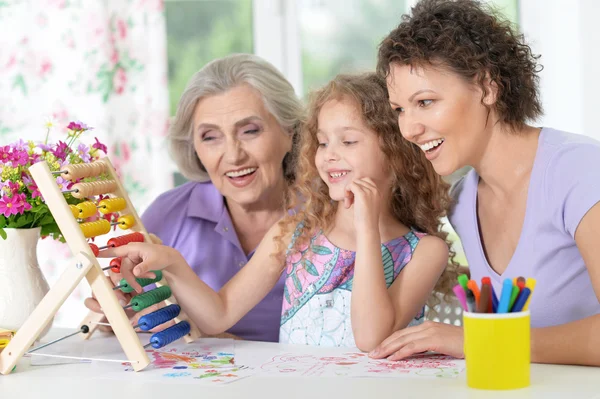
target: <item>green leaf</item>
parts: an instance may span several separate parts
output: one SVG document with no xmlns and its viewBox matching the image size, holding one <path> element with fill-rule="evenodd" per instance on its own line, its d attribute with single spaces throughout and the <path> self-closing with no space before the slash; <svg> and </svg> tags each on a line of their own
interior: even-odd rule
<svg viewBox="0 0 600 399">
<path fill-rule="evenodd" d="M 295 273 L 291 275 L 293 281 L 296 288 L 299 292 L 302 292 L 302 286 L 298 277 L 296 273 Z"/>
<path fill-rule="evenodd" d="M 323 246 L 317 245 L 312 245 L 311 248 L 312 252 L 319 255 L 328 255 L 332 254 L 332 251 L 328 248 Z"/>
<path fill-rule="evenodd" d="M 4 227 L 6 225 L 7 221 L 5 216 L 4 215 L 0 215 L 0 227 Z"/>
<path fill-rule="evenodd" d="M 304 269 L 310 274 L 314 276 L 318 276 L 319 274 L 315 266 L 314 265 L 310 260 L 306 259 L 304 261 Z"/>
<path fill-rule="evenodd" d="M 51 215 L 45 215 L 38 223 L 37 222 L 38 226 L 49 225 L 47 224 L 55 223 L 54 217 Z"/>
<path fill-rule="evenodd" d="M 7 236 L 7 234 L 2 227 L 1 229 L 0 227 L 0 237 L 5 240 L 6 240 Z"/>
<path fill-rule="evenodd" d="M 291 301 L 287 287 L 287 285 L 284 285 L 284 296 L 287 303 L 291 305 Z"/>
</svg>

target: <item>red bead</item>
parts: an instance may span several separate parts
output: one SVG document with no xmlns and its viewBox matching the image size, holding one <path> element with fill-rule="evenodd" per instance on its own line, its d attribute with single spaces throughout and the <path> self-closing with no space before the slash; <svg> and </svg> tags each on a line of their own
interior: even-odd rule
<svg viewBox="0 0 600 399">
<path fill-rule="evenodd" d="M 115 258 L 110 261 L 111 271 L 115 273 L 120 273 L 121 263 L 121 258 Z"/>
</svg>

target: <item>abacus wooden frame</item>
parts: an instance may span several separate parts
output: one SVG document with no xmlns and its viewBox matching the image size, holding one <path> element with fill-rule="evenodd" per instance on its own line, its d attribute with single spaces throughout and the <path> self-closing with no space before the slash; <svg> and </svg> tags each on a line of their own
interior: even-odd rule
<svg viewBox="0 0 600 399">
<path fill-rule="evenodd" d="M 132 366 L 135 371 L 140 371 L 151 363 L 143 347 L 126 314 L 113 291 L 113 285 L 103 271 L 88 243 L 77 221 L 73 216 L 63 194 L 56 183 L 56 179 L 45 161 L 34 164 L 29 168 L 30 172 L 72 252 L 76 259 L 75 263 L 67 268 L 0 354 L 0 373 L 6 374 L 10 373 L 17 361 L 25 354 L 54 316 L 60 307 L 77 286 L 80 281 L 85 277 L 105 314 L 90 312 L 79 326 L 86 325 L 90 328 L 84 339 L 89 339 L 97 327 L 100 320 L 106 317 Z M 116 173 L 109 159 L 106 157 L 94 162 L 104 162 L 110 179 L 115 180 L 117 188 L 110 194 L 125 199 L 127 206 L 120 213 L 134 216 L 135 224 L 130 230 L 142 233 L 146 242 L 153 242 L 142 223 Z M 182 311 L 175 321 L 187 320 L 191 326 L 191 332 L 183 338 L 189 343 L 200 336 L 199 330 Z M 172 296 L 165 303 L 176 303 L 176 299 Z M 164 278 L 156 286 L 167 284 Z"/>
</svg>

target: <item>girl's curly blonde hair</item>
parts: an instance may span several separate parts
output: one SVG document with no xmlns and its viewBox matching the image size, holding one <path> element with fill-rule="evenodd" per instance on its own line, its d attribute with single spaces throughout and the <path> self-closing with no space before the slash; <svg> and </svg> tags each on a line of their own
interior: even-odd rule
<svg viewBox="0 0 600 399">
<path fill-rule="evenodd" d="M 323 106 L 331 100 L 348 100 L 354 102 L 359 108 L 364 121 L 369 128 L 378 135 L 382 151 L 386 156 L 393 179 L 392 183 L 391 206 L 392 212 L 401 223 L 414 229 L 446 240 L 447 233 L 441 231 L 441 218 L 445 216 L 450 204 L 449 187 L 435 171 L 421 149 L 404 139 L 400 133 L 397 117 L 388 102 L 388 95 L 385 81 L 374 73 L 368 73 L 357 75 L 339 75 L 327 85 L 311 94 L 307 116 L 300 135 L 300 142 L 294 157 L 296 169 L 296 180 L 291 189 L 290 208 L 296 208 L 297 212 L 279 222 L 282 233 L 276 238 L 278 242 L 278 254 L 282 259 L 287 248 L 283 248 L 283 237 L 289 236 L 299 223 L 303 222 L 303 227 L 291 250 L 310 239 L 310 233 L 319 230 L 328 231 L 331 227 L 336 213 L 336 203 L 329 198 L 328 187 L 320 177 L 315 164 L 315 157 L 318 147 L 317 131 L 319 114 Z M 436 285 L 435 291 L 445 296 L 452 295 L 452 288 L 457 276 L 457 265 L 452 259 L 454 255 L 451 251 L 449 258 L 450 261 Z M 432 295 L 428 303 L 430 309 L 440 302 L 437 295 Z"/>
</svg>

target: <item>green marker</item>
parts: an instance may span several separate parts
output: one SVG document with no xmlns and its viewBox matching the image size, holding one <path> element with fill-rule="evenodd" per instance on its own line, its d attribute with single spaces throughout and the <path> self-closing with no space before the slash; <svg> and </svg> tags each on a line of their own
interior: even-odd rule
<svg viewBox="0 0 600 399">
<path fill-rule="evenodd" d="M 466 293 L 468 290 L 468 285 L 467 287 L 468 281 L 469 279 L 467 275 L 463 274 L 460 274 L 457 279 L 459 284 L 462 286 Z"/>
<path fill-rule="evenodd" d="M 520 291 L 519 287 L 517 286 L 513 286 L 512 288 L 511 295 L 510 299 L 508 312 L 510 312 L 518 295 Z"/>
</svg>

